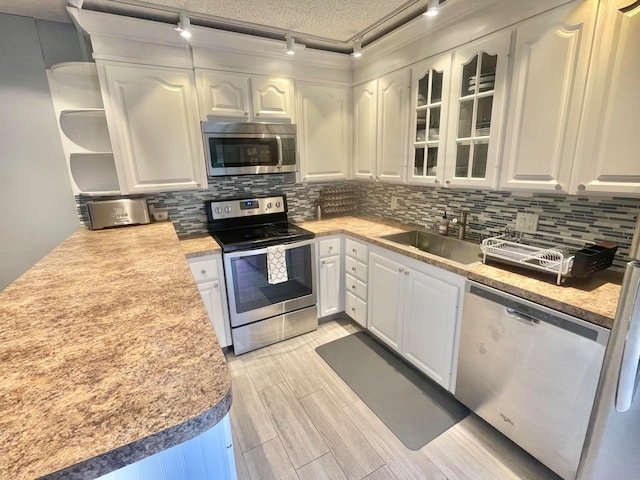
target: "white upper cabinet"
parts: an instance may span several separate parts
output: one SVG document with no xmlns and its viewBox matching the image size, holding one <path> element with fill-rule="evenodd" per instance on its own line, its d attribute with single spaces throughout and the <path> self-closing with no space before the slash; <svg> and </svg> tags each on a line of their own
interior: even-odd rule
<svg viewBox="0 0 640 480">
<path fill-rule="evenodd" d="M 521 25 L 517 30 L 517 38 L 514 56 L 514 68 L 501 182 L 501 187 L 508 190 L 527 190 L 569 192 L 571 172 L 576 150 L 581 108 L 583 101 L 598 1 L 587 1 L 579 4 L 554 10 Z"/>
<path fill-rule="evenodd" d="M 253 114 L 257 119 L 266 120 L 290 120 L 294 118 L 293 112 L 294 104 L 293 85 L 291 81 L 287 79 L 277 78 L 253 77 L 250 79 L 253 109 Z"/>
<path fill-rule="evenodd" d="M 409 155 L 410 161 L 407 171 L 407 182 L 412 183 L 441 184 L 444 180 L 445 144 L 447 127 L 449 88 L 451 73 L 451 55 L 443 55 L 423 62 L 412 68 L 411 121 L 409 132 L 411 136 Z"/>
<path fill-rule="evenodd" d="M 367 83 L 354 87 L 354 105 L 353 110 L 354 132 L 354 148 L 353 171 L 353 179 L 375 180 L 376 146 L 377 124 L 377 79 Z"/>
<path fill-rule="evenodd" d="M 352 139 L 351 128 L 352 123 L 351 106 L 351 89 L 346 87 L 328 86 L 298 83 L 297 88 L 298 149 L 300 157 L 302 181 L 321 181 L 342 180 L 348 178 L 351 153 L 351 143 Z"/>
<path fill-rule="evenodd" d="M 97 65 L 117 170 L 124 173 L 124 184 L 120 187 L 123 194 L 206 188 L 207 182 L 198 113 L 194 74 L 190 70 L 99 61 Z"/>
<path fill-rule="evenodd" d="M 600 6 L 594 51 L 586 95 L 583 127 L 581 132 L 572 188 L 579 193 L 589 193 L 640 194 L 640 137 L 639 133 L 640 97 L 638 93 L 638 80 L 640 76 L 640 1 L 624 0 L 604 0 Z"/>
<path fill-rule="evenodd" d="M 391 182 L 404 182 L 404 171 L 406 163 L 409 116 L 410 92 L 410 70 L 401 70 L 382 77 L 378 81 L 377 119 L 378 117 L 377 142 L 376 179 Z"/>
<path fill-rule="evenodd" d="M 202 120 L 225 119 L 237 121 L 251 121 L 260 122 L 265 121 L 289 123 L 293 121 L 294 97 L 292 80 L 282 78 L 260 77 L 250 77 L 246 75 L 219 71 L 196 69 L 198 98 Z"/>
<path fill-rule="evenodd" d="M 409 117 L 410 85 L 410 70 L 400 70 L 354 88 L 354 155 L 353 178 L 365 180 L 378 180 L 390 182 L 403 182 L 405 178 L 404 172 L 406 163 Z"/>
<path fill-rule="evenodd" d="M 510 45 L 510 32 L 507 31 L 470 44 L 455 51 L 453 58 L 448 136 L 445 167 L 445 186 L 492 188 L 496 187 L 505 111 L 505 92 L 507 76 L 508 56 Z"/>
<path fill-rule="evenodd" d="M 208 116 L 219 117 L 242 118 L 249 118 L 250 114 L 250 102 L 248 78 L 243 75 L 213 71 L 200 70 L 196 70 L 197 87 L 200 112 L 203 119 L 206 120 Z"/>
</svg>

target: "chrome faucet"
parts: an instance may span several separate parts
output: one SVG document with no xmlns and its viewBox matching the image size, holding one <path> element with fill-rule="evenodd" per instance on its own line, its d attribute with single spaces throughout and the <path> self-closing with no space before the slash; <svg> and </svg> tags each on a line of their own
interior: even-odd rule
<svg viewBox="0 0 640 480">
<path fill-rule="evenodd" d="M 452 218 L 451 223 L 458 226 L 458 239 L 463 240 L 465 239 L 468 219 L 468 211 L 462 210 L 460 213 L 460 218 Z"/>
</svg>

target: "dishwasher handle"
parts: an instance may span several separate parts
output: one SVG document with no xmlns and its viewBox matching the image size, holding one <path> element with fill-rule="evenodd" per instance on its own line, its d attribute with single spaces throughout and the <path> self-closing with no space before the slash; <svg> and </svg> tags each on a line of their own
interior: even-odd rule
<svg viewBox="0 0 640 480">
<path fill-rule="evenodd" d="M 598 343 L 606 346 L 609 338 L 609 330 L 599 326 L 520 297 L 468 279 L 465 288 L 467 294 L 475 295 L 502 306 L 507 315 L 513 318 L 527 323 L 533 326 L 542 326 L 542 324 L 549 324 Z"/>
<path fill-rule="evenodd" d="M 506 310 L 507 315 L 518 320 L 533 326 L 540 324 L 540 320 L 510 307 L 505 307 L 505 312 Z"/>
</svg>

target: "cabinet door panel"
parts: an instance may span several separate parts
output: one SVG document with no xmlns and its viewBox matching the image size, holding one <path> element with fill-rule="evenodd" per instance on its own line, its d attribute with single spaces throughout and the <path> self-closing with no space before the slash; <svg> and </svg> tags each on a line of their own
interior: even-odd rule
<svg viewBox="0 0 640 480">
<path fill-rule="evenodd" d="M 341 280 L 340 263 L 340 255 L 334 255 L 320 260 L 320 265 L 319 274 L 320 278 L 319 295 L 319 316 L 322 317 L 340 312 L 341 311 L 340 304 Z"/>
<path fill-rule="evenodd" d="M 320 181 L 346 179 L 348 175 L 348 167 L 351 154 L 351 137 L 350 92 L 347 88 L 298 84 L 297 92 L 299 148 L 303 181 Z"/>
<path fill-rule="evenodd" d="M 430 59 L 412 68 L 411 88 L 412 88 L 411 102 L 413 110 L 411 114 L 409 157 L 409 164 L 407 170 L 407 181 L 413 183 L 440 184 L 444 179 L 445 146 L 449 101 L 449 89 L 451 74 L 451 54 Z"/>
<path fill-rule="evenodd" d="M 459 291 L 458 287 L 411 269 L 410 274 L 406 276 L 405 289 L 405 306 L 402 350 L 402 354 L 425 373 L 445 388 L 449 389 L 452 369 Z"/>
<path fill-rule="evenodd" d="M 445 186 L 476 187 L 495 188 L 497 183 L 497 168 L 502 147 L 502 131 L 505 113 L 505 94 L 507 75 L 508 54 L 510 45 L 510 32 L 503 32 L 461 48 L 454 53 L 452 68 L 452 80 L 450 92 L 450 108 L 445 170 Z"/>
<path fill-rule="evenodd" d="M 225 347 L 231 344 L 228 336 L 224 311 L 226 307 L 223 299 L 224 291 L 223 293 L 224 284 L 218 280 L 213 281 L 203 282 L 197 285 L 204 304 L 217 336 L 220 347 Z"/>
<path fill-rule="evenodd" d="M 259 119 L 293 119 L 293 89 L 292 82 L 287 79 L 259 78 L 250 78 L 251 88 L 253 111 L 253 115 Z"/>
<path fill-rule="evenodd" d="M 590 79 L 585 106 L 586 125 L 582 136 L 584 149 L 579 152 L 575 188 L 580 192 L 595 192 L 640 194 L 640 162 L 637 155 L 640 150 L 640 136 L 638 132 L 638 115 L 640 111 L 640 97 L 637 93 L 637 80 L 640 75 L 640 56 L 637 49 L 640 44 L 640 2 L 628 0 L 613 0 L 604 4 L 596 35 L 598 43 L 591 69 L 593 73 Z"/>
<path fill-rule="evenodd" d="M 369 302 L 368 328 L 382 340 L 397 351 L 400 351 L 400 347 L 402 323 L 402 305 L 404 299 L 401 294 L 404 274 L 404 267 L 399 263 L 371 253 L 369 261 Z"/>
<path fill-rule="evenodd" d="M 575 153 L 580 111 L 583 100 L 597 2 L 586 1 L 575 7 L 560 9 L 526 24 L 518 29 L 511 106 L 505 151 L 505 167 L 503 173 L 502 185 L 509 189 L 524 189 L 568 191 L 572 164 Z"/>
<path fill-rule="evenodd" d="M 193 76 L 192 72 L 175 69 L 105 63 L 104 70 L 108 91 L 105 105 L 116 161 L 120 169 L 125 172 L 128 193 L 140 193 L 201 188 L 206 182 L 202 146 Z"/>
<path fill-rule="evenodd" d="M 410 72 L 406 70 L 394 73 L 381 78 L 378 87 L 378 111 L 377 158 L 376 175 L 378 179 L 389 181 L 403 181 L 407 150 L 409 114 L 410 78 Z"/>
<path fill-rule="evenodd" d="M 355 179 L 373 180 L 375 172 L 377 123 L 377 80 L 376 80 L 354 87 L 354 168 L 353 175 Z"/>
<path fill-rule="evenodd" d="M 207 120 L 208 116 L 217 117 L 229 117 L 248 118 L 249 114 L 249 94 L 248 81 L 245 76 L 209 71 L 197 71 L 198 95 L 201 114 L 203 120 Z"/>
</svg>

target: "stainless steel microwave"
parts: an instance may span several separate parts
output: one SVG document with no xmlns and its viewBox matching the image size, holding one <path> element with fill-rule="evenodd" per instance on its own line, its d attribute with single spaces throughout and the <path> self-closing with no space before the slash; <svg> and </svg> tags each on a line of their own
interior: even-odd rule
<svg viewBox="0 0 640 480">
<path fill-rule="evenodd" d="M 202 128 L 208 175 L 213 176 L 253 174 L 289 172 L 298 171 L 296 145 L 296 125 L 286 124 L 238 123 L 226 122 L 202 122 Z"/>
</svg>

